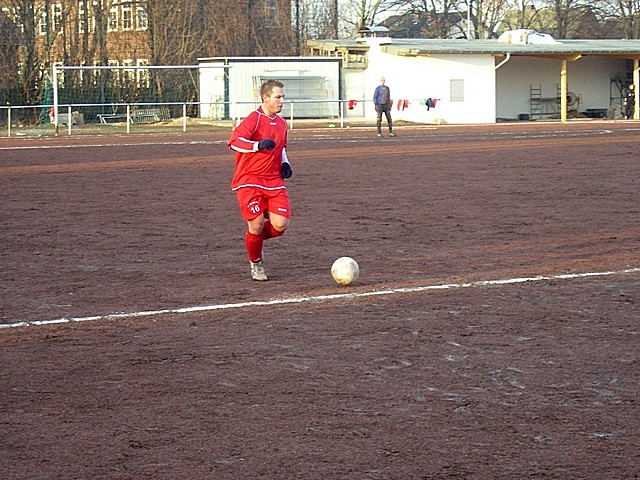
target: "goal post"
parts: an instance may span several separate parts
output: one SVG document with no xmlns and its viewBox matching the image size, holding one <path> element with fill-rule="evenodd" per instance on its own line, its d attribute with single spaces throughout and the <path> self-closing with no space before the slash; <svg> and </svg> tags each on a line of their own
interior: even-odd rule
<svg viewBox="0 0 640 480">
<path fill-rule="evenodd" d="M 123 65 L 94 65 L 76 66 L 56 65 L 52 66 L 52 107 L 50 113 L 51 120 L 57 131 L 61 123 L 72 122 L 60 105 L 83 107 L 83 121 L 101 120 L 104 124 L 109 119 L 123 119 L 130 122 L 130 109 L 134 108 L 134 113 L 142 112 L 132 120 L 144 123 L 146 120 L 182 117 L 185 113 L 190 116 L 199 116 L 201 108 L 200 89 L 200 72 L 204 69 L 223 69 L 224 75 L 231 66 L 209 65 L 189 65 L 163 66 L 127 64 Z"/>
</svg>

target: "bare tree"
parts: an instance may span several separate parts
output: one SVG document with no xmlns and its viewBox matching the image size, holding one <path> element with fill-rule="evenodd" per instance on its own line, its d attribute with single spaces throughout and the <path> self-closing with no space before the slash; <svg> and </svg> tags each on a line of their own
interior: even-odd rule
<svg viewBox="0 0 640 480">
<path fill-rule="evenodd" d="M 617 18 L 622 25 L 622 32 L 625 39 L 636 39 L 640 38 L 640 0 L 605 0 L 603 7 L 610 15 L 610 17 Z"/>
<path fill-rule="evenodd" d="M 174 65 L 193 62 L 202 50 L 205 42 L 203 27 L 201 20 L 205 5 L 202 5 L 202 0 L 194 0 L 178 2 L 171 0 L 147 0 L 147 7 L 150 55 L 151 64 L 156 65 Z"/>
<path fill-rule="evenodd" d="M 545 22 L 545 18 L 549 19 L 547 15 L 544 15 L 544 11 L 537 8 L 535 4 L 532 0 L 522 0 L 512 5 L 512 9 L 507 11 L 502 18 L 502 30 L 527 29 L 531 29 L 539 31 L 545 31 L 549 29 L 550 25 Z"/>
<path fill-rule="evenodd" d="M 300 20 L 299 28 L 301 40 L 324 38 L 338 38 L 339 34 L 337 30 L 336 4 L 336 0 L 320 0 L 310 1 L 301 1 L 299 14 Z"/>
<path fill-rule="evenodd" d="M 44 68 L 43 61 L 37 48 L 36 39 L 38 34 L 37 30 L 38 26 L 36 20 L 39 10 L 37 9 L 35 0 L 10 0 L 8 7 L 12 13 L 13 19 L 22 31 L 23 43 L 21 58 L 23 66 L 19 73 L 20 91 L 21 100 L 26 104 L 35 104 L 39 102 L 42 97 L 42 93 L 44 89 Z"/>
<path fill-rule="evenodd" d="M 424 36 L 428 38 L 491 38 L 496 36 L 505 13 L 510 7 L 511 0 L 396 0 L 385 3 L 383 12 L 391 9 L 415 16 L 426 24 Z"/>
<path fill-rule="evenodd" d="M 563 39 L 572 38 L 573 34 L 586 12 L 585 6 L 585 2 L 578 0 L 545 0 L 545 4 L 550 8 L 554 15 L 552 37 L 559 39 Z"/>
<path fill-rule="evenodd" d="M 201 56 L 243 56 L 290 55 L 294 53 L 296 48 L 296 32 L 292 26 L 291 0 L 251 0 L 239 1 L 235 0 L 217 1 L 208 0 L 203 14 L 205 27 L 204 34 L 205 42 L 202 48 Z"/>
<path fill-rule="evenodd" d="M 421 26 L 417 36 L 424 38 L 450 38 L 460 32 L 453 33 L 460 22 L 460 14 L 458 13 L 457 0 L 409 0 L 400 3 L 396 3 L 395 7 L 400 14 L 415 22 Z"/>
<path fill-rule="evenodd" d="M 503 14 L 509 5 L 508 0 L 477 0 L 474 2 L 470 2 L 471 5 L 475 4 L 475 14 L 472 18 L 475 29 L 475 38 L 494 38 L 498 36 L 497 31 L 502 19 Z"/>
<path fill-rule="evenodd" d="M 202 57 L 237 55 L 247 55 L 252 49 L 249 23 L 246 18 L 249 13 L 247 5 L 235 4 L 231 2 L 217 2 L 212 6 L 208 6 L 203 14 L 203 20 L 205 40 L 201 53 Z"/>
<path fill-rule="evenodd" d="M 340 18 L 344 33 L 348 36 L 355 36 L 360 29 L 365 26 L 375 25 L 379 19 L 381 20 L 382 15 L 398 8 L 405 3 L 397 0 L 344 0 L 341 13 Z"/>
<path fill-rule="evenodd" d="M 0 11 L 0 64 L 4 65 L 0 70 L 0 104 L 10 104 L 19 101 L 19 68 L 18 51 L 23 42 L 19 29 L 12 19 L 7 17 L 4 12 Z"/>
</svg>

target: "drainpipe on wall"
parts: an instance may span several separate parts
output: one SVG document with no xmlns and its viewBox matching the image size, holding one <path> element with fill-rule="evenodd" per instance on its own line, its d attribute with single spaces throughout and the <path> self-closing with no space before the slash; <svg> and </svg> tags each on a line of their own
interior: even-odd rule
<svg viewBox="0 0 640 480">
<path fill-rule="evenodd" d="M 510 60 L 510 53 L 507 53 L 505 59 L 495 66 L 495 70 L 499 69 L 502 66 Z"/>
</svg>

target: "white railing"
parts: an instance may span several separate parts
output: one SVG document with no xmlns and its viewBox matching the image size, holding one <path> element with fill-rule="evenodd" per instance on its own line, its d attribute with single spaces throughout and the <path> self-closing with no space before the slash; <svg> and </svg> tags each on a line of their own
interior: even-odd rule
<svg viewBox="0 0 640 480">
<path fill-rule="evenodd" d="M 143 126 L 162 125 L 170 120 L 175 124 L 175 120 L 181 119 L 180 125 L 182 132 L 187 132 L 194 122 L 228 122 L 233 126 L 259 105 L 254 101 L 236 102 L 129 103 L 85 104 L 57 104 L 57 112 L 53 105 L 36 105 L 0 106 L 0 126 L 6 122 L 6 136 L 17 135 L 16 131 L 31 128 L 37 128 L 41 134 L 59 134 L 65 131 L 68 135 L 83 133 L 90 130 L 111 128 L 115 125 L 125 128 L 126 133 L 141 131 Z M 291 130 L 301 121 L 328 121 L 330 126 L 344 128 L 348 119 L 361 121 L 365 119 L 365 105 L 372 100 L 287 100 L 282 115 L 287 119 Z M 207 112 L 206 116 L 201 116 L 202 112 Z"/>
</svg>

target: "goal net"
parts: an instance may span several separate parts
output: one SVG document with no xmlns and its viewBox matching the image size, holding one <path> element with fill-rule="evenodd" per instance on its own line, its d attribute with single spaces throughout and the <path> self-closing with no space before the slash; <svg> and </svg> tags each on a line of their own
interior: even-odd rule
<svg viewBox="0 0 640 480">
<path fill-rule="evenodd" d="M 185 116 L 199 117 L 201 112 L 199 73 L 203 68 L 222 68 L 211 66 L 161 66 L 139 65 L 114 65 L 104 66 L 69 66 L 57 65 L 52 68 L 52 106 L 49 112 L 53 124 L 57 113 L 59 123 L 99 122 L 106 123 L 129 120 L 135 123 L 147 123 Z M 75 113 L 74 118 L 67 118 L 69 108 Z"/>
</svg>

